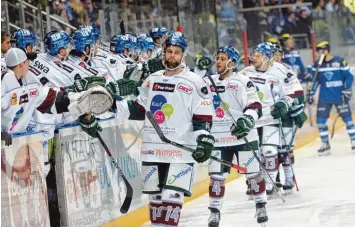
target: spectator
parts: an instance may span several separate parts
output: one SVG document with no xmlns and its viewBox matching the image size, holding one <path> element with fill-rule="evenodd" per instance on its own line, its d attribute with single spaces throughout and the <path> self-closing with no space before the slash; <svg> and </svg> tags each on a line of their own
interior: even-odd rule
<svg viewBox="0 0 355 228">
<path fill-rule="evenodd" d="M 306 11 L 308 17 L 309 16 L 313 13 L 312 12 L 311 10 L 308 6 L 302 5 L 304 2 L 304 0 L 298 0 L 296 3 L 296 7 L 295 5 L 294 10 L 297 15 L 301 15 L 301 11 L 304 10 Z"/>
<path fill-rule="evenodd" d="M 323 0 L 319 0 L 318 3 L 315 8 L 313 12 L 313 19 L 316 20 L 325 20 L 325 16 L 324 9 L 325 1 Z"/>
<path fill-rule="evenodd" d="M 283 27 L 283 28 L 282 32 L 285 33 L 291 34 L 295 34 L 297 31 L 296 16 L 294 12 L 290 12 L 287 18 Z"/>
<path fill-rule="evenodd" d="M 297 27 L 297 33 L 305 33 L 309 35 L 310 34 L 310 30 L 311 24 L 306 10 L 301 10 L 299 19 L 298 19 L 296 23 Z"/>
<path fill-rule="evenodd" d="M 1 31 L 1 53 L 2 55 L 6 54 L 6 53 L 11 46 L 10 43 L 10 36 L 7 32 L 3 31 Z"/>
<path fill-rule="evenodd" d="M 339 5 L 335 4 L 335 0 L 328 0 L 330 1 L 326 4 L 325 9 L 325 10 L 330 13 L 334 13 L 338 10 L 338 6 Z"/>
</svg>

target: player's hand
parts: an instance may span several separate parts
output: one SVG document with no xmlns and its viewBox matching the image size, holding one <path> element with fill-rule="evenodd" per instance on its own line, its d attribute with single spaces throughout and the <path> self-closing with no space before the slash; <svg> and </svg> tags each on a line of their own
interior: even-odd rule
<svg viewBox="0 0 355 228">
<path fill-rule="evenodd" d="M 94 138 L 98 137 L 96 135 L 97 132 L 101 132 L 102 130 L 102 129 L 99 125 L 95 117 L 91 115 L 89 119 L 89 116 L 87 115 L 83 115 L 79 117 L 79 123 L 81 126 L 83 131 L 85 132 L 92 137 Z"/>
<path fill-rule="evenodd" d="M 305 72 L 304 79 L 304 81 L 308 82 L 312 81 L 313 75 L 311 73 Z"/>
<path fill-rule="evenodd" d="M 236 124 L 235 126 L 234 122 L 230 129 L 231 130 L 231 134 L 238 138 L 239 139 L 243 138 L 249 134 L 251 130 L 254 126 L 255 125 L 255 121 L 252 116 L 248 115 L 244 115 L 237 119 Z"/>
<path fill-rule="evenodd" d="M 342 91 L 342 95 L 344 99 L 344 102 L 347 103 L 351 100 L 352 96 L 352 91 L 351 86 L 350 88 L 344 89 Z"/>
<path fill-rule="evenodd" d="M 73 85 L 65 88 L 66 91 L 69 92 L 80 92 L 84 91 L 88 89 L 90 85 L 94 85 L 92 84 L 99 85 L 105 87 L 106 81 L 107 80 L 103 77 L 91 76 L 92 77 L 88 77 L 75 80 Z"/>
<path fill-rule="evenodd" d="M 277 101 L 275 104 L 271 106 L 271 116 L 273 116 L 275 120 L 276 119 L 284 117 L 288 112 L 289 110 L 288 106 L 286 102 L 282 100 Z"/>
<path fill-rule="evenodd" d="M 192 156 L 196 162 L 202 163 L 209 159 L 211 155 L 211 153 L 214 147 L 215 140 L 213 136 L 211 135 L 206 135 L 202 134 L 204 135 L 199 135 L 197 139 L 197 146 L 195 151 L 192 155 Z"/>
<path fill-rule="evenodd" d="M 198 59 L 197 62 L 197 66 L 199 70 L 206 70 L 210 69 L 213 65 L 213 63 L 212 59 L 211 59 L 207 57 L 203 56 L 203 57 Z"/>
<path fill-rule="evenodd" d="M 149 74 L 165 69 L 165 68 L 162 62 L 162 59 L 158 58 L 154 58 L 150 59 L 146 62 L 147 66 L 146 66 L 149 73 Z"/>
<path fill-rule="evenodd" d="M 12 138 L 11 134 L 10 134 L 6 132 L 1 132 L 1 141 L 5 141 L 5 145 L 8 146 L 12 145 Z"/>
<path fill-rule="evenodd" d="M 310 89 L 307 93 L 307 103 L 311 105 L 312 104 L 314 103 L 314 95 L 315 94 L 311 93 Z"/>
<path fill-rule="evenodd" d="M 293 119 L 295 123 L 298 128 L 302 128 L 303 125 L 308 118 L 305 112 L 303 110 L 300 114 L 293 118 Z"/>
<path fill-rule="evenodd" d="M 131 94 L 136 93 L 137 88 L 137 84 L 139 84 L 135 81 L 130 79 L 121 79 L 117 81 L 118 88 L 118 92 L 119 96 L 126 96 Z"/>
</svg>

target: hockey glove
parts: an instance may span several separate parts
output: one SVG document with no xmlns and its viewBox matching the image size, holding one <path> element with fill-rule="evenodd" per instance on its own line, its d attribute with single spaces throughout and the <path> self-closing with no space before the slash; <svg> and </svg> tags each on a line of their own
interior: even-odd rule
<svg viewBox="0 0 355 228">
<path fill-rule="evenodd" d="M 352 96 L 352 89 L 350 88 L 346 88 L 348 89 L 344 89 L 343 88 L 342 93 L 344 100 L 344 102 L 347 103 L 351 100 Z"/>
<path fill-rule="evenodd" d="M 298 105 L 293 105 L 290 109 L 290 115 L 293 119 L 295 123 L 298 128 L 301 128 L 306 120 L 307 120 L 307 116 L 304 111 L 304 104 L 300 104 Z"/>
<path fill-rule="evenodd" d="M 198 163 L 202 163 L 209 159 L 211 155 L 211 153 L 214 147 L 215 140 L 213 136 L 211 135 L 199 135 L 197 139 L 197 147 L 195 151 L 192 155 L 192 156 L 196 162 L 197 161 Z"/>
<path fill-rule="evenodd" d="M 137 89 L 137 82 L 133 80 L 127 79 L 121 79 L 116 82 L 118 83 L 112 82 L 108 83 L 106 87 L 106 88 L 112 97 L 115 99 L 119 98 L 121 96 L 126 96 L 135 93 Z"/>
<path fill-rule="evenodd" d="M 274 118 L 275 119 L 281 118 L 287 114 L 289 109 L 288 105 L 285 101 L 281 100 L 280 100 L 277 102 L 272 106 L 271 107 L 271 114 Z"/>
<path fill-rule="evenodd" d="M 11 134 L 10 134 L 6 132 L 1 132 L 1 141 L 5 141 L 5 145 L 8 146 L 12 145 L 12 138 Z"/>
<path fill-rule="evenodd" d="M 94 84 L 95 85 L 99 85 L 105 87 L 106 81 L 106 79 L 102 77 L 91 76 L 93 77 L 88 77 L 75 80 L 73 85 L 65 88 L 66 91 L 69 92 L 80 92 L 84 91 L 88 89 L 90 85 Z"/>
<path fill-rule="evenodd" d="M 154 58 L 150 59 L 146 62 L 147 64 L 148 69 L 147 69 L 149 72 L 151 74 L 158 71 L 165 69 L 165 68 L 162 62 L 162 59 L 158 58 Z"/>
<path fill-rule="evenodd" d="M 92 115 L 90 119 L 86 119 L 89 117 L 87 115 L 83 115 L 79 117 L 79 122 L 82 128 L 82 130 L 92 137 L 94 138 L 98 137 L 96 135 L 97 132 L 101 132 L 102 130 L 102 129 L 99 125 L 95 117 L 93 116 Z"/>
<path fill-rule="evenodd" d="M 210 69 L 213 65 L 213 63 L 212 59 L 209 58 L 204 56 L 204 57 L 201 58 L 197 60 L 196 64 L 199 70 L 206 70 Z"/>
<path fill-rule="evenodd" d="M 314 103 L 314 94 L 309 90 L 308 89 L 307 96 L 307 103 L 311 105 L 312 104 Z"/>
<path fill-rule="evenodd" d="M 242 138 L 243 138 L 248 135 L 252 128 L 254 127 L 255 123 L 255 122 L 252 116 L 248 115 L 244 115 L 237 119 L 236 124 L 235 126 L 234 122 L 230 129 L 231 130 L 231 134 L 239 139 Z"/>
</svg>

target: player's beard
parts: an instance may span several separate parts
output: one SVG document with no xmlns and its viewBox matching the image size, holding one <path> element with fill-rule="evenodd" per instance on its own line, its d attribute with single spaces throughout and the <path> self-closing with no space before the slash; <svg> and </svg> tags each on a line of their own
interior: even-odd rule
<svg viewBox="0 0 355 228">
<path fill-rule="evenodd" d="M 171 69 L 176 68 L 177 68 L 180 64 L 182 64 L 177 61 L 172 59 L 168 60 L 170 59 L 167 59 L 164 61 L 166 66 Z"/>
</svg>

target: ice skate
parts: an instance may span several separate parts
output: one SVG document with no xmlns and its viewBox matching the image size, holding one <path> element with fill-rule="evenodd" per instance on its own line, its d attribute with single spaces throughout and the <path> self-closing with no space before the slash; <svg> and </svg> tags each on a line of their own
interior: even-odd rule
<svg viewBox="0 0 355 228">
<path fill-rule="evenodd" d="M 326 143 L 322 143 L 321 147 L 320 148 L 319 150 L 318 148 L 318 152 L 319 156 L 323 156 L 330 155 L 331 153 L 330 148 L 331 150 L 331 148 L 328 142 Z"/>
<path fill-rule="evenodd" d="M 355 151 L 355 139 L 351 140 L 351 148 L 354 153 Z"/>
<path fill-rule="evenodd" d="M 265 224 L 268 220 L 268 218 L 265 206 L 267 204 L 265 203 L 257 203 L 256 206 L 256 212 L 255 216 L 257 219 L 257 221 L 261 226 L 265 227 Z"/>
<path fill-rule="evenodd" d="M 293 180 L 287 180 L 286 178 L 285 183 L 282 187 L 283 187 L 284 193 L 285 195 L 289 195 L 292 194 L 292 189 L 293 191 L 294 185 Z"/>
<path fill-rule="evenodd" d="M 214 208 L 209 208 L 211 212 L 210 216 L 208 220 L 208 226 L 211 227 L 219 227 L 220 215 L 220 213 L 218 209 Z"/>
</svg>

